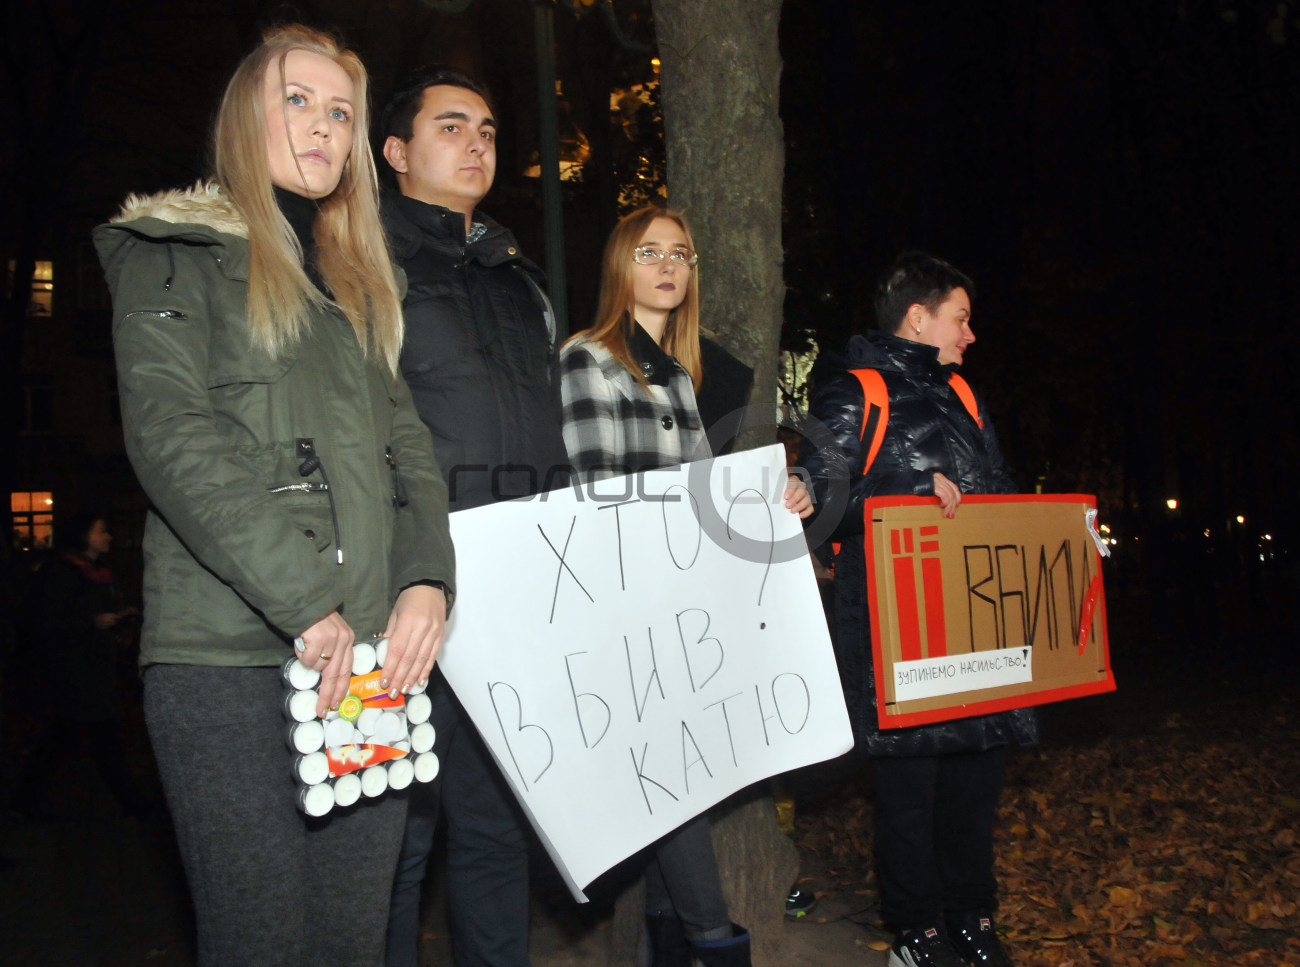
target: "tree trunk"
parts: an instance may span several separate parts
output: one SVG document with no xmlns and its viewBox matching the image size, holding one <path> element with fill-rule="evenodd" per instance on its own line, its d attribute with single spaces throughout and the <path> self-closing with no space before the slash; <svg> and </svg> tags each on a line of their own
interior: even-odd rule
<svg viewBox="0 0 1300 967">
<path fill-rule="evenodd" d="M 779 107 L 780 55 L 778 45 L 779 0 L 652 0 L 660 58 L 670 206 L 685 211 L 701 254 L 702 322 L 727 349 L 756 370 L 743 447 L 774 443 L 775 382 L 784 289 L 782 276 L 781 207 L 784 152 Z M 790 840 L 777 830 L 775 807 L 765 784 L 759 784 L 713 809 L 715 846 L 731 917 L 752 932 L 754 963 L 760 967 L 779 964 L 784 897 L 798 872 L 797 854 Z M 610 964 L 644 963 L 630 947 L 642 937 L 644 911 L 641 890 L 631 889 L 619 901 L 611 935 Z"/>
<path fill-rule="evenodd" d="M 784 923 L 784 899 L 799 873 L 798 853 L 791 839 L 778 830 L 775 805 L 767 783 L 760 783 L 733 796 L 713 811 L 713 837 L 724 889 L 732 917 L 750 930 L 753 940 L 753 963 L 758 967 L 772 967 L 787 963 L 781 948 Z"/>
<path fill-rule="evenodd" d="M 759 783 L 719 804 L 711 813 L 713 841 L 730 916 L 751 932 L 754 967 L 776 967 L 787 962 L 782 951 L 784 898 L 799 873 L 798 856 L 792 841 L 777 829 L 775 805 L 766 783 Z M 619 897 L 607 937 L 608 955 L 604 963 L 614 967 L 636 967 L 647 962 L 644 949 L 645 921 L 643 881 L 639 881 Z M 538 967 L 561 967 L 561 961 L 538 961 Z M 575 967 L 588 961 L 571 961 Z"/>
<path fill-rule="evenodd" d="M 660 59 L 670 205 L 687 213 L 700 254 L 702 322 L 726 348 L 756 370 L 747 433 L 741 439 L 742 448 L 775 442 L 776 371 L 783 302 L 781 216 L 784 161 L 783 129 L 779 114 L 780 57 L 778 39 L 781 0 L 652 0 Z"/>
</svg>

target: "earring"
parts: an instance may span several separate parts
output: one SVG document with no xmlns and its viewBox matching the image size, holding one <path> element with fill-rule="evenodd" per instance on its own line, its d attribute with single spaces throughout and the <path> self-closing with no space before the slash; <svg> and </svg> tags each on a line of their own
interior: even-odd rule
<svg viewBox="0 0 1300 967">
<path fill-rule="evenodd" d="M 920 327 L 913 327 L 914 329 L 914 334 L 919 336 L 921 331 Z"/>
</svg>

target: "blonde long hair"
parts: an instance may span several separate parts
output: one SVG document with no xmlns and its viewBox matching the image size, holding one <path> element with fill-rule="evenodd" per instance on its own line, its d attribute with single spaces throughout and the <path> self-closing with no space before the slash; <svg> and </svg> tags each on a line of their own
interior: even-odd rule
<svg viewBox="0 0 1300 967">
<path fill-rule="evenodd" d="M 377 176 L 368 137 L 368 84 L 366 70 L 356 54 L 340 45 L 332 36 L 297 24 L 268 29 L 261 44 L 240 63 L 227 87 L 214 125 L 214 176 L 247 222 L 249 243 L 249 324 L 254 343 L 275 357 L 306 335 L 312 309 L 328 302 L 304 272 L 302 247 L 275 200 L 268 162 L 264 85 L 268 66 L 278 62 L 281 84 L 285 83 L 285 59 L 290 51 L 302 50 L 323 55 L 339 65 L 354 83 L 354 140 L 340 182 L 331 194 L 319 200 L 315 227 L 320 273 L 335 302 L 351 322 L 364 352 L 375 351 L 396 374 L 403 332 L 401 303 L 379 216 Z"/>
<path fill-rule="evenodd" d="M 680 226 L 690 249 L 695 248 L 688 222 L 680 212 L 652 206 L 636 210 L 620 220 L 611 234 L 604 251 L 598 306 L 593 326 L 579 335 L 603 345 L 644 387 L 648 384 L 628 345 L 634 320 L 633 253 L 655 219 L 666 218 Z M 690 375 L 697 393 L 702 383 L 702 374 L 699 329 L 699 268 L 698 263 L 690 272 L 683 301 L 670 315 L 661 345 L 665 352 L 674 357 Z"/>
</svg>

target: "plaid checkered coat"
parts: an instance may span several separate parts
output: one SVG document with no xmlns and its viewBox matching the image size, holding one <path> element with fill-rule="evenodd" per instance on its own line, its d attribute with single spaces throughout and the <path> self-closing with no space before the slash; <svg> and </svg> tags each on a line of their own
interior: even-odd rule
<svg viewBox="0 0 1300 967">
<path fill-rule="evenodd" d="M 561 350 L 563 436 L 570 462 L 583 480 L 597 479 L 680 464 L 712 456 L 699 414 L 690 375 L 674 361 L 667 384 L 642 387 L 605 347 L 580 337 Z"/>
</svg>

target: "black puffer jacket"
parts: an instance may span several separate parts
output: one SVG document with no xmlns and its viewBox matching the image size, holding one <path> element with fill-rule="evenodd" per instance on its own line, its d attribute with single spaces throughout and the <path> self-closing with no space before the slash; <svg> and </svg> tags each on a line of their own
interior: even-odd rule
<svg viewBox="0 0 1300 967">
<path fill-rule="evenodd" d="M 549 308 L 540 288 L 543 273 L 521 254 L 512 233 L 477 211 L 473 221 L 483 225 L 482 233 L 467 243 L 462 214 L 396 194 L 384 199 L 384 220 L 395 262 L 407 273 L 408 289 L 404 304 L 406 330 L 400 365 L 420 416 L 431 431 L 438 462 L 448 482 L 450 509 L 455 511 L 553 488 L 566 482 L 553 337 L 548 325 Z"/>
<path fill-rule="evenodd" d="M 807 521 L 811 532 L 843 542 L 836 563 L 835 591 L 837 650 L 850 715 L 859 741 L 872 755 L 919 755 L 981 750 L 1015 741 L 1025 744 L 1038 740 L 1037 716 L 1031 708 L 900 729 L 878 729 L 870 628 L 866 605 L 862 502 L 870 497 L 894 495 L 934 496 L 933 476 L 937 471 L 955 482 L 963 493 L 991 494 L 1016 492 L 982 401 L 976 398 L 985 427 L 979 428 L 947 381 L 954 367 L 939 364 L 935 348 L 876 332 L 851 339 L 845 356 L 826 359 L 819 367 L 810 409 L 811 421 L 800 462 L 812 475 L 817 512 Z M 863 427 L 865 399 L 860 382 L 848 370 L 872 367 L 881 373 L 889 393 L 890 411 L 884 440 L 868 475 L 861 475 L 865 452 L 859 436 Z"/>
</svg>

